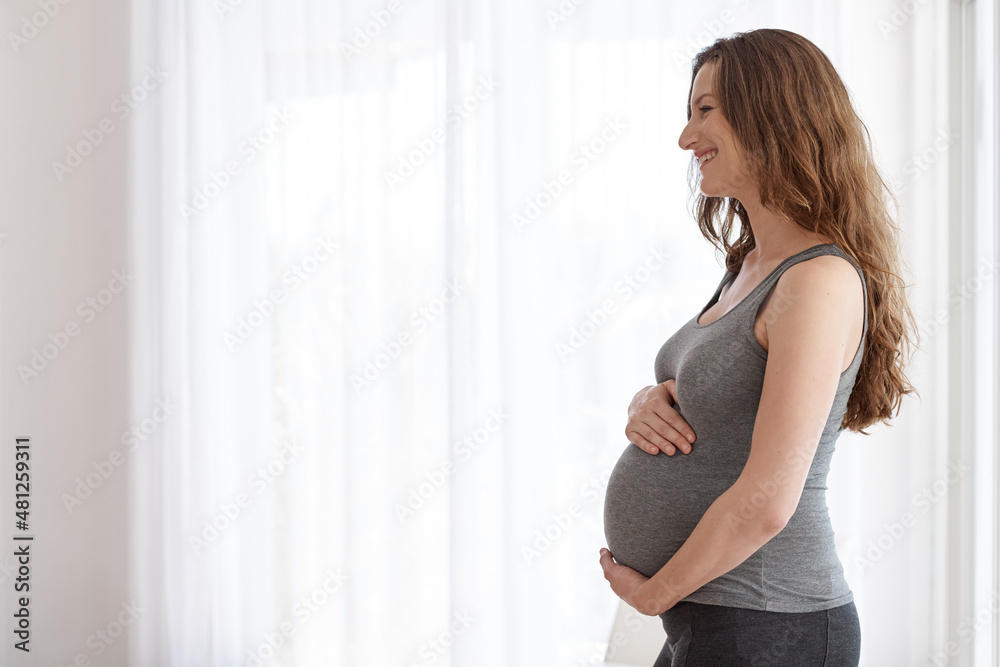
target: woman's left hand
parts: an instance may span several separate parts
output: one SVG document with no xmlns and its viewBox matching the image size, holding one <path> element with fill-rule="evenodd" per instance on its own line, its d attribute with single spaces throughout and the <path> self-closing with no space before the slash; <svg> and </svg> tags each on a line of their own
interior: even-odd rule
<svg viewBox="0 0 1000 667">
<path fill-rule="evenodd" d="M 600 561 L 605 577 L 609 582 L 613 591 L 623 600 L 632 607 L 641 613 L 652 616 L 658 615 L 666 610 L 658 608 L 656 600 L 649 596 L 647 584 L 649 578 L 630 568 L 614 561 L 612 554 L 607 548 L 601 548 L 600 553 Z"/>
</svg>

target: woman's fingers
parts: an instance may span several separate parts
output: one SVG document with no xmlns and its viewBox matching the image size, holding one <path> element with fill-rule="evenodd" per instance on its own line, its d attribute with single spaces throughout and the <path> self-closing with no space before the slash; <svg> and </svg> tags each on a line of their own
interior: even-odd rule
<svg viewBox="0 0 1000 667">
<path fill-rule="evenodd" d="M 668 443 L 664 447 L 659 447 L 651 442 L 636 431 L 627 431 L 626 433 L 630 443 L 638 447 L 644 451 L 652 455 L 657 455 L 661 450 L 669 455 L 673 455 L 675 451 L 674 447 Z"/>
<path fill-rule="evenodd" d="M 676 415 L 668 420 L 662 418 L 658 415 L 653 415 L 646 421 L 646 425 L 653 433 L 653 437 L 645 436 L 656 444 L 658 439 L 664 441 L 686 453 L 690 453 L 691 446 L 688 440 L 681 430 L 686 427 L 682 419 L 674 413 Z"/>
<path fill-rule="evenodd" d="M 655 412 L 642 410 L 627 421 L 626 434 L 630 442 L 638 446 L 648 453 L 655 455 L 660 450 L 672 456 L 678 448 L 684 453 L 691 453 L 691 439 L 686 436 L 694 433 L 683 419 L 671 408 L 667 407 L 662 412 L 666 419 Z"/>
<path fill-rule="evenodd" d="M 669 425 L 674 431 L 681 435 L 685 442 L 694 442 L 695 436 L 694 431 L 680 415 L 674 406 L 666 402 L 659 400 L 654 400 L 647 403 L 644 407 L 644 409 L 651 411 L 655 417 Z M 663 431 L 658 424 L 653 424 L 655 428 L 662 433 Z M 647 423 L 651 423 L 649 419 L 646 419 Z"/>
<path fill-rule="evenodd" d="M 690 453 L 694 435 L 693 429 L 686 423 L 673 406 L 676 402 L 676 382 L 672 379 L 640 391 L 633 400 L 629 410 L 629 418 L 626 428 L 626 435 L 631 443 L 654 455 L 662 451 L 671 457 L 679 449 L 684 453 Z"/>
<path fill-rule="evenodd" d="M 630 441 L 649 453 L 654 454 L 661 450 L 672 457 L 678 447 L 685 453 L 690 453 L 690 446 L 680 434 L 667 423 L 654 416 L 653 418 L 658 422 L 656 429 L 648 423 L 637 421 L 630 421 L 629 426 L 626 430 L 626 434 Z"/>
<path fill-rule="evenodd" d="M 694 443 L 695 435 L 693 430 L 687 423 L 672 407 L 662 412 L 656 416 L 664 425 L 656 429 L 662 433 L 669 430 L 669 437 L 687 453 L 690 449 L 690 443 Z"/>
</svg>

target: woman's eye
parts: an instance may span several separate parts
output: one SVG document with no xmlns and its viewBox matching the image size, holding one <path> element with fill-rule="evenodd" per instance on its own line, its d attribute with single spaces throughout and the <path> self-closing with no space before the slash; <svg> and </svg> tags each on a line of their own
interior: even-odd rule
<svg viewBox="0 0 1000 667">
<path fill-rule="evenodd" d="M 701 106 L 703 107 L 699 107 L 699 110 L 703 112 L 707 112 L 707 111 L 712 109 L 714 107 L 706 106 Z"/>
</svg>

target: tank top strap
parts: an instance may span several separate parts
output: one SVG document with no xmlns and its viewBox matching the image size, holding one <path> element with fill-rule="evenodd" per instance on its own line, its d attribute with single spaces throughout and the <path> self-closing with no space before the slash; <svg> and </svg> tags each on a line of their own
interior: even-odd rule
<svg viewBox="0 0 1000 667">
<path fill-rule="evenodd" d="M 794 254 L 784 260 L 748 294 L 740 310 L 740 318 L 753 324 L 761 305 L 771 293 L 781 275 L 790 267 L 800 262 L 822 255 L 834 254 L 843 258 L 852 264 L 858 272 L 862 282 L 864 295 L 864 331 L 867 331 L 868 322 L 867 309 L 867 290 L 864 274 L 853 259 L 838 246 L 833 244 L 820 244 Z M 728 272 L 726 282 L 736 274 Z"/>
</svg>

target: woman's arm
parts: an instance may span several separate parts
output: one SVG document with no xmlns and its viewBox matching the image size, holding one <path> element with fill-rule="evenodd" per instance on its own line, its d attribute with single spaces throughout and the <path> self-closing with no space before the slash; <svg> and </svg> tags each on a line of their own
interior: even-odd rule
<svg viewBox="0 0 1000 667">
<path fill-rule="evenodd" d="M 601 563 L 614 591 L 642 614 L 658 615 L 697 589 L 740 564 L 782 530 L 797 507 L 816 448 L 831 409 L 840 378 L 848 344 L 853 352 L 858 347 L 853 325 L 864 306 L 860 278 L 852 265 L 836 256 L 822 256 L 790 266 L 779 279 L 776 289 L 782 289 L 786 308 L 767 323 L 768 359 L 747 464 L 736 482 L 711 505 L 679 551 L 649 580 L 631 569 L 613 562 L 611 553 L 602 550 Z"/>
</svg>

